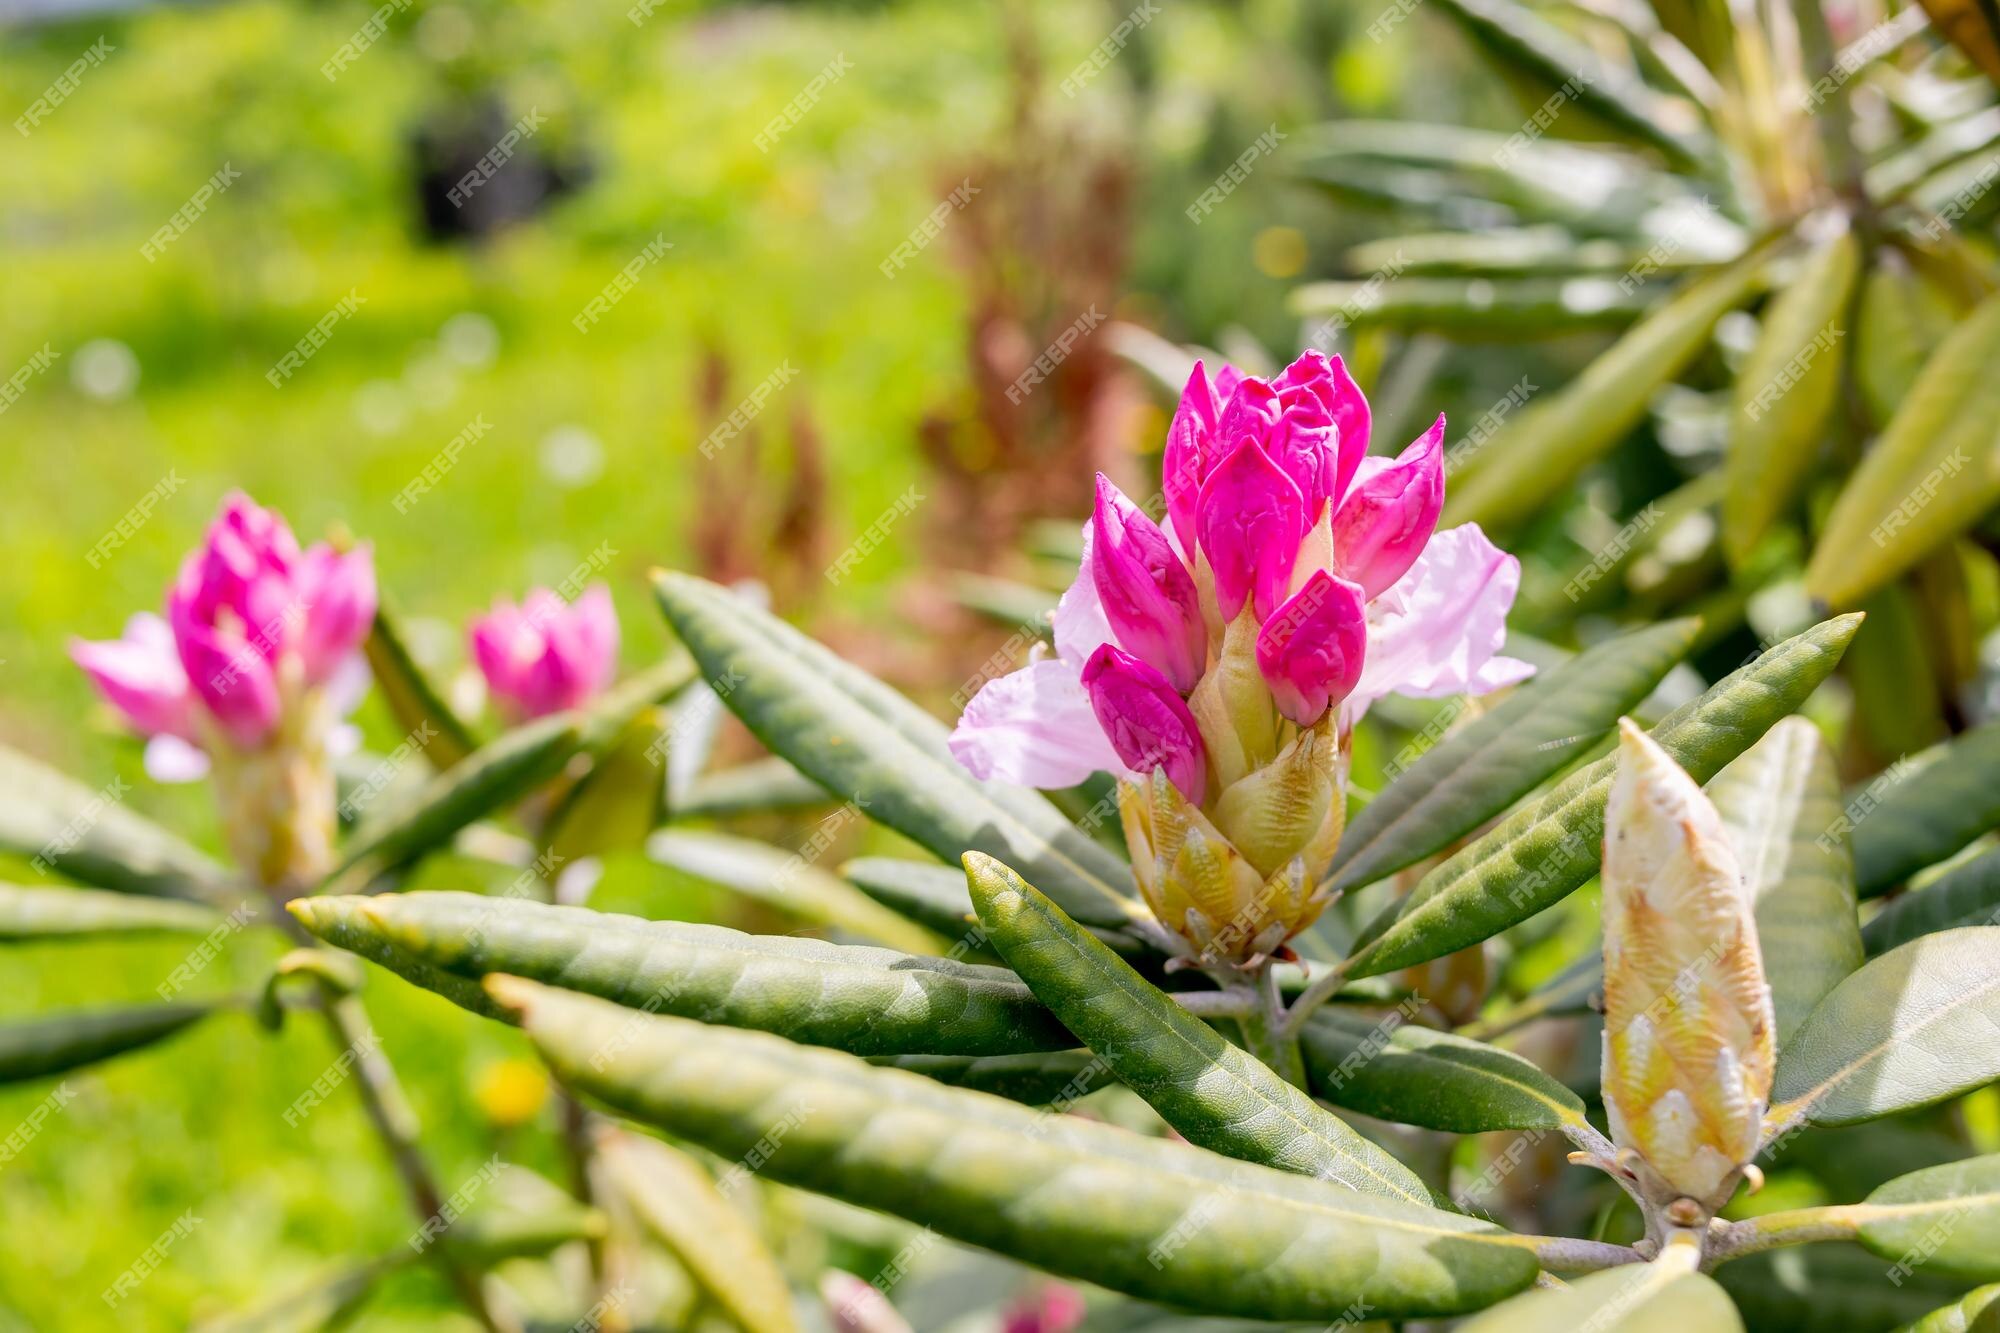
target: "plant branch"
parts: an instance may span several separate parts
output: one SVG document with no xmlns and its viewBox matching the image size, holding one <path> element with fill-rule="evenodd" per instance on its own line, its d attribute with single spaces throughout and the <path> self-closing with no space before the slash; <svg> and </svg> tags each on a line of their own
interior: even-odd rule
<svg viewBox="0 0 2000 1333">
<path fill-rule="evenodd" d="M 1250 994 L 1240 989 L 1230 990 L 1182 992 L 1173 993 L 1171 997 L 1190 1013 L 1204 1017 L 1241 1018 L 1256 1009 L 1256 1002 Z"/>
<path fill-rule="evenodd" d="M 1280 1031 L 1283 1039 L 1295 1042 L 1312 1013 L 1332 998 L 1346 979 L 1346 962 L 1325 965 L 1324 971 L 1314 978 L 1285 1013 Z"/>
<path fill-rule="evenodd" d="M 1561 1274 L 1585 1273 L 1619 1266 L 1644 1263 L 1646 1258 L 1631 1247 L 1604 1242 L 1564 1237 L 1530 1237 L 1535 1253 L 1545 1268 Z"/>
<path fill-rule="evenodd" d="M 1286 1012 L 1274 971 L 1267 960 L 1258 970 L 1252 981 L 1254 1001 L 1240 1021 L 1249 1050 L 1287 1081 L 1302 1089 L 1306 1088 L 1306 1075 L 1296 1039 L 1290 1035 L 1286 1021 Z"/>
<path fill-rule="evenodd" d="M 1854 1204 L 1781 1211 L 1737 1222 L 1712 1222 L 1708 1236 L 1704 1261 L 1706 1267 L 1781 1246 L 1827 1241 L 1851 1240 L 1857 1235 L 1864 1210 Z"/>
</svg>

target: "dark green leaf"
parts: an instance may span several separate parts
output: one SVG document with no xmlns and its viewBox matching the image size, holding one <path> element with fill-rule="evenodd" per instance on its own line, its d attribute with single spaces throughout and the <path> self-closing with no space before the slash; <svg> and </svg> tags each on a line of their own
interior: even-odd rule
<svg viewBox="0 0 2000 1333">
<path fill-rule="evenodd" d="M 1105 1060 L 1086 1050 L 997 1056 L 968 1056 L 906 1055 L 873 1057 L 870 1062 L 915 1073 L 947 1085 L 1032 1105 L 1056 1105 L 1060 1110 L 1086 1095 L 1117 1082 Z"/>
<path fill-rule="evenodd" d="M 837 804 L 839 800 L 783 759 L 773 756 L 693 778 L 670 812 L 674 819 L 716 818 L 817 808 Z"/>
<path fill-rule="evenodd" d="M 378 600 L 377 613 L 364 647 L 371 674 L 393 718 L 408 736 L 416 737 L 433 767 L 442 770 L 455 765 L 479 747 L 478 739 L 422 671 L 407 647 L 397 615 L 391 606 Z"/>
<path fill-rule="evenodd" d="M 1488 1044 L 1410 1024 L 1403 1008 L 1381 1014 L 1331 1003 L 1312 1015 L 1301 1037 L 1311 1090 L 1320 1099 L 1375 1118 L 1462 1134 L 1514 1129 L 1559 1129 L 1584 1123 L 1584 1104 L 1570 1089 L 1522 1057 Z"/>
<path fill-rule="evenodd" d="M 2000 721 L 1966 732 L 1947 744 L 1941 755 L 1899 781 L 1890 770 L 1849 801 L 1857 887 L 1863 898 L 1883 894 L 1922 869 L 1951 857 L 1982 834 L 2000 826 Z"/>
<path fill-rule="evenodd" d="M 0 1084 L 13 1083 L 67 1072 L 161 1040 L 215 1011 L 213 1004 L 182 1002 L 68 1012 L 0 1023 Z"/>
<path fill-rule="evenodd" d="M 1919 936 L 1957 927 L 2000 924 L 2000 849 L 1995 849 L 1953 869 L 1924 888 L 1892 900 L 1861 932 L 1869 956 L 1881 954 Z"/>
</svg>

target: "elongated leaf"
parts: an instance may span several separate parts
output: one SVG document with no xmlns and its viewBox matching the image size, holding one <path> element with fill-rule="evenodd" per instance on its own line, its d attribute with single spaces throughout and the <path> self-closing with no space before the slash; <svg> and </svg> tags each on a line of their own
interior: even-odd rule
<svg viewBox="0 0 2000 1333">
<path fill-rule="evenodd" d="M 675 819 L 714 818 L 815 808 L 837 804 L 839 799 L 782 759 L 774 756 L 693 778 L 670 812 Z"/>
<path fill-rule="evenodd" d="M 1712 1278 L 1692 1270 L 1692 1259 L 1683 1265 L 1671 1253 L 1658 1262 L 1610 1269 L 1577 1278 L 1562 1290 L 1535 1290 L 1512 1299 L 1461 1325 L 1458 1333 L 1550 1333 L 1554 1330 L 1588 1330 L 1599 1333 L 1742 1333 L 1744 1325 L 1727 1293 Z"/>
<path fill-rule="evenodd" d="M 1783 1046 L 1821 999 L 1864 961 L 1850 851 L 1839 829 L 1840 789 L 1832 754 L 1818 728 L 1802 717 L 1783 719 L 1713 780 L 1709 793 L 1723 819 L 1751 894 L 1764 970 L 1771 987 L 1778 1045 Z"/>
<path fill-rule="evenodd" d="M 1602 329 L 1623 329 L 1642 316 L 1661 292 L 1645 284 L 1622 289 L 1612 277 L 1587 276 L 1558 277 L 1401 277 L 1386 286 L 1374 280 L 1313 282 L 1296 289 L 1287 304 L 1294 313 L 1309 319 L 1338 312 L 1346 315 L 1350 328 L 1433 333 L 1461 340 L 1518 340 Z"/>
<path fill-rule="evenodd" d="M 2000 925 L 2000 848 L 1958 866 L 1925 888 L 1892 900 L 1861 932 L 1869 956 L 1884 953 L 1910 940 L 1939 931 L 1974 925 Z"/>
<path fill-rule="evenodd" d="M 123 892 L 182 898 L 217 904 L 232 903 L 238 895 L 227 870 L 198 850 L 123 804 L 133 789 L 118 778 L 94 791 L 10 747 L 0 745 L 0 849 L 29 859 L 32 868 L 54 871 L 82 883 Z"/>
<path fill-rule="evenodd" d="M 666 572 L 655 578 L 656 594 L 667 617 L 733 710 L 767 747 L 827 788 L 946 860 L 954 861 L 969 848 L 1006 858 L 1043 882 L 1072 915 L 1089 924 L 1115 927 L 1125 922 L 1133 888 L 1129 867 L 1069 823 L 1039 793 L 975 780 L 949 755 L 945 726 L 886 686 L 783 623 L 702 580 Z"/>
<path fill-rule="evenodd" d="M 1768 1121 L 1775 1128 L 1799 1120 L 1822 1125 L 1851 1124 L 1929 1105 L 2000 1079 L 2000 1045 L 1990 1038 L 2000 1023 L 2000 927 L 1971 927 L 1922 936 L 1869 962 L 1834 989 L 1809 1017 L 1779 1058 Z"/>
<path fill-rule="evenodd" d="M 962 869 L 928 863 L 889 857 L 860 857 L 841 866 L 841 875 L 881 904 L 950 938 L 961 938 L 976 918 Z"/>
<path fill-rule="evenodd" d="M 890 911 L 837 876 L 813 864 L 806 852 L 793 853 L 761 843 L 718 833 L 666 829 L 647 841 L 647 853 L 654 861 L 723 886 L 811 922 L 833 927 L 912 953 L 943 954 L 950 946 L 949 939 Z M 816 846 L 817 833 L 806 849 Z"/>
<path fill-rule="evenodd" d="M 327 892 L 353 891 L 443 845 L 466 826 L 514 803 L 557 775 L 579 751 L 611 746 L 638 712 L 673 695 L 693 681 L 693 670 L 685 660 L 674 658 L 625 681 L 585 709 L 550 715 L 509 731 L 430 780 L 408 802 L 372 814 L 362 822 L 344 848 L 342 862 L 327 882 Z"/>
<path fill-rule="evenodd" d="M 1836 1243 L 1775 1249 L 1729 1262 L 1716 1270 L 1716 1280 L 1725 1288 L 1750 1328 L 1775 1333 L 1884 1333 L 1904 1321 L 1914 1319 L 1956 1294 L 1954 1283 L 1920 1274 L 1895 1286 L 1885 1280 L 1885 1262 L 1858 1245 Z"/>
<path fill-rule="evenodd" d="M 627 1012 L 600 1001 L 497 976 L 487 983 L 501 1001 L 519 1009 L 530 1036 L 563 1081 L 625 1113 L 784 1182 L 897 1216 L 1053 1272 L 1198 1312 L 1317 1322 L 1361 1299 L 1384 1317 L 1448 1314 L 1482 1307 L 1529 1284 L 1538 1267 L 1530 1242 L 1469 1218 L 1377 1197 L 1070 1117 L 1048 1115 L 836 1053 L 795 1046 L 776 1038 L 653 1016 L 626 1041 Z"/>
<path fill-rule="evenodd" d="M 1923 868 L 1948 859 L 1984 833 L 2000 827 L 2000 721 L 1965 733 L 1948 743 L 1941 755 L 1904 779 L 1882 783 L 1849 803 L 1857 888 L 1863 898 L 1883 894 Z"/>
<path fill-rule="evenodd" d="M 1806 572 L 1807 591 L 1831 606 L 1853 606 L 1979 519 L 2000 499 L 2000 377 L 1990 373 L 2000 354 L 2000 295 L 1987 300 L 1945 338 L 1917 378 L 1895 414 L 1847 482 L 1828 517 Z"/>
<path fill-rule="evenodd" d="M 1927 1168 L 1892 1180 L 1871 1193 L 1851 1214 L 1859 1218 L 1861 1242 L 1881 1256 L 1899 1261 L 1906 1271 L 1917 1268 L 1967 1280 L 1990 1281 L 2000 1278 L 2000 1155 L 1989 1155 Z"/>
<path fill-rule="evenodd" d="M 789 1333 L 797 1328 L 785 1276 L 746 1217 L 723 1196 L 704 1169 L 664 1143 L 606 1127 L 596 1136 L 596 1147 L 611 1177 L 646 1227 L 676 1256 L 706 1294 L 745 1333 Z"/>
<path fill-rule="evenodd" d="M 795 1040 L 859 1053 L 984 1055 L 1072 1049 L 1076 1043 L 1019 979 L 1002 969 L 794 937 L 749 935 L 716 926 L 657 921 L 529 901 L 458 893 L 415 893 L 406 895 L 304 898 L 289 903 L 292 913 L 320 938 L 391 965 L 389 954 L 463 982 L 497 972 L 523 976 L 636 1008 L 778 1033 Z"/>
<path fill-rule="evenodd" d="M 1583 109 L 1631 140 L 1657 148 L 1677 167 L 1698 171 L 1716 158 L 1716 150 L 1689 106 L 1652 90 L 1628 70 L 1601 59 L 1593 48 L 1562 31 L 1514 0 L 1445 0 L 1445 11 L 1477 43 L 1514 70 L 1526 76 L 1544 93 L 1569 96 Z"/>
<path fill-rule="evenodd" d="M 1240 1048 L 1233 1045 L 1151 985 L 1006 866 L 975 852 L 965 862 L 972 900 L 993 945 L 1046 1005 L 1189 1142 L 1228 1156 L 1330 1181 L 1373 1196 L 1426 1204 L 1431 1196 L 1418 1177 Z"/>
<path fill-rule="evenodd" d="M 1760 246 L 1723 270 L 1698 278 L 1625 335 L 1564 388 L 1518 412 L 1486 440 L 1455 475 L 1446 500 L 1442 525 L 1476 522 L 1501 529 L 1525 519 L 1546 505 L 1549 497 L 1613 447 L 1642 420 L 1655 391 L 1678 375 L 1706 345 L 1710 331 L 1720 317 L 1750 297 L 1761 276 L 1768 252 Z"/>
<path fill-rule="evenodd" d="M 0 941 L 159 932 L 205 933 L 224 921 L 222 914 L 198 904 L 144 898 L 127 894 L 70 888 L 37 888 L 0 883 Z"/>
<path fill-rule="evenodd" d="M 541 833 L 544 849 L 555 854 L 557 865 L 585 857 L 641 848 L 647 836 L 664 821 L 666 810 L 666 778 L 658 755 L 667 716 L 666 709 L 648 706 L 635 713 L 591 763 L 590 770 L 569 786 Z"/>
<path fill-rule="evenodd" d="M 1887 424 L 1908 393 L 1929 356 L 1956 321 L 1949 300 L 1897 250 L 1885 248 L 1875 255 L 1862 289 L 1855 330 L 1854 372 L 1857 386 L 1877 426 Z"/>
<path fill-rule="evenodd" d="M 1329 877 L 1341 891 L 1366 885 L 1438 852 L 1500 812 L 1566 765 L 1590 742 L 1608 733 L 1618 718 L 1636 707 L 1690 648 L 1699 625 L 1693 620 L 1672 620 L 1608 640 L 1527 684 L 1490 712 L 1440 741 L 1406 768 L 1348 824 Z"/>
<path fill-rule="evenodd" d="M 1773 522 L 1788 509 L 1800 491 L 1824 442 L 1824 426 L 1832 411 L 1842 377 L 1848 307 L 1861 262 L 1860 243 L 1852 231 L 1845 231 L 1821 244 L 1806 260 L 1797 278 L 1770 303 L 1759 338 L 1744 361 L 1735 386 L 1721 525 L 1723 545 L 1733 567 L 1744 566 Z"/>
<path fill-rule="evenodd" d="M 204 1003 L 182 1002 L 68 1012 L 0 1023 L 0 1085 L 64 1073 L 157 1042 L 215 1011 L 215 1006 Z"/>
<path fill-rule="evenodd" d="M 905 1055 L 873 1057 L 870 1062 L 915 1073 L 947 1085 L 1032 1105 L 1055 1105 L 1060 1109 L 1093 1092 L 1117 1082 L 1106 1061 L 1087 1050 L 999 1056 L 971 1056 Z"/>
<path fill-rule="evenodd" d="M 1607 756 L 1578 771 L 1433 870 L 1376 927 L 1352 960 L 1349 976 L 1372 976 L 1452 953 L 1529 918 L 1581 886 L 1595 874 L 1600 860 L 1605 803 L 1615 772 L 1616 756 Z M 1831 672 L 1861 621 L 1851 614 L 1828 621 L 1774 647 L 1662 720 L 1649 734 L 1698 781 L 1705 781 L 1745 750 L 1781 718 L 1793 712 Z"/>
<path fill-rule="evenodd" d="M 401 1252 L 343 1267 L 251 1308 L 193 1324 L 194 1333 L 318 1333 L 339 1328 L 364 1303 L 384 1275 L 416 1257 L 406 1245 Z"/>
<path fill-rule="evenodd" d="M 1401 1008 L 1382 1014 L 1332 1003 L 1311 1016 L 1301 1037 L 1311 1090 L 1324 1101 L 1377 1118 L 1460 1134 L 1516 1129 L 1558 1129 L 1584 1122 L 1584 1105 L 1574 1092 L 1527 1060 L 1501 1048 L 1405 1022 Z"/>
<path fill-rule="evenodd" d="M 2000 1305 L 2000 1282 L 1977 1288 L 1952 1304 L 1941 1308 L 1906 1326 L 1901 1333 L 1988 1333 L 1995 1318 L 1987 1312 Z"/>
<path fill-rule="evenodd" d="M 417 738 L 432 766 L 441 770 L 455 765 L 479 748 L 478 739 L 422 671 L 408 648 L 395 609 L 378 601 L 376 616 L 364 646 L 370 672 L 390 712 L 406 735 Z"/>
</svg>

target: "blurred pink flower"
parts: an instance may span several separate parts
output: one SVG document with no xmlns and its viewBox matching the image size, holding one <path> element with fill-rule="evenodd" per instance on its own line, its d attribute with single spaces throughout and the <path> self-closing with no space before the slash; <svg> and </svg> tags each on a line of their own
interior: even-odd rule
<svg viewBox="0 0 2000 1333">
<path fill-rule="evenodd" d="M 593 585 L 571 604 L 552 591 L 538 588 L 530 591 L 519 606 L 497 600 L 490 613 L 473 621 L 469 631 L 471 653 L 488 686 L 505 711 L 517 719 L 534 718 L 580 706 L 606 687 L 615 675 L 619 630 L 610 595 L 604 585 Z"/>
<path fill-rule="evenodd" d="M 1064 1283 L 1044 1283 L 1009 1306 L 1002 1317 L 1001 1333 L 1070 1333 L 1081 1324 L 1086 1313 L 1085 1301 L 1076 1289 Z"/>
<path fill-rule="evenodd" d="M 200 547 L 187 557 L 168 593 L 165 619 L 145 612 L 132 617 L 121 640 L 71 640 L 71 656 L 134 731 L 154 739 L 148 750 L 148 769 L 164 779 L 192 777 L 205 767 L 196 753 L 223 743 L 244 752 L 264 747 L 294 699 L 347 673 L 374 617 L 375 589 L 371 553 L 365 545 L 340 553 L 324 543 L 303 552 L 283 518 L 238 492 L 227 497 Z"/>
</svg>

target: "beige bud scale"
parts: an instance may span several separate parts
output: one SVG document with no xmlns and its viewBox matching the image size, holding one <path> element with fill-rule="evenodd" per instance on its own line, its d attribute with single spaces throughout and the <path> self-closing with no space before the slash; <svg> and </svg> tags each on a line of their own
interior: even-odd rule
<svg viewBox="0 0 2000 1333">
<path fill-rule="evenodd" d="M 1602 1083 L 1612 1137 L 1650 1203 L 1688 1213 L 1687 1199 L 1709 1215 L 1727 1202 L 1756 1152 L 1773 1076 L 1775 1023 L 1748 891 L 1719 814 L 1698 784 L 1627 718 L 1620 723 L 1620 763 L 1608 802 L 1602 874 L 1605 1024 Z"/>
</svg>

